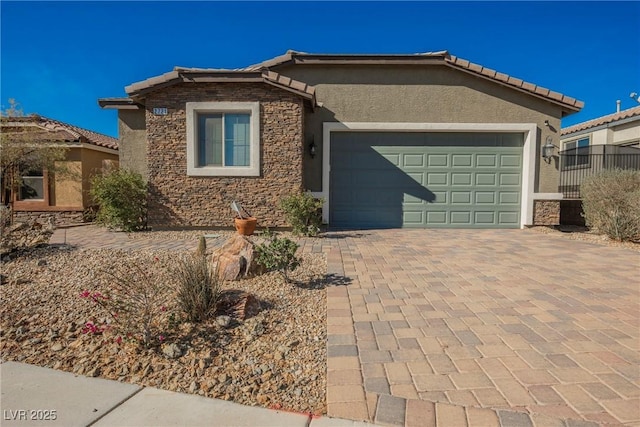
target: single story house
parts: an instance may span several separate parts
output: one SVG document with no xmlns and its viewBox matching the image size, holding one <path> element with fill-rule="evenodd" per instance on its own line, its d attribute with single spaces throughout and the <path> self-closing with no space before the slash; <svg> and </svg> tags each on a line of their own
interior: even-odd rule
<svg viewBox="0 0 640 427">
<path fill-rule="evenodd" d="M 125 87 L 127 97 L 99 99 L 99 106 L 118 110 L 121 166 L 141 172 L 149 184 L 149 225 L 155 227 L 206 226 L 228 226 L 232 223 L 231 200 L 241 201 L 263 226 L 287 226 L 277 202 L 291 193 L 306 189 L 324 200 L 323 218 L 331 227 L 350 228 L 431 227 L 488 228 L 518 228 L 536 224 L 557 224 L 559 220 L 558 163 L 541 159 L 541 146 L 546 143 L 559 144 L 560 119 L 583 108 L 581 101 L 451 55 L 448 51 L 390 55 L 314 54 L 290 51 L 283 55 L 242 69 L 181 68 Z"/>
<path fill-rule="evenodd" d="M 35 144 L 49 144 L 67 148 L 61 169 L 66 173 L 53 174 L 46 170 L 22 171 L 22 187 L 11 191 L 10 202 L 15 219 L 40 218 L 53 217 L 58 225 L 82 222 L 85 210 L 92 205 L 89 193 L 91 176 L 106 169 L 117 167 L 119 158 L 118 151 L 118 140 L 112 137 L 38 115 L 32 115 L 21 117 L 3 117 L 1 123 L 3 136 L 11 138 L 11 132 L 17 135 L 28 133 L 28 142 Z"/>
</svg>

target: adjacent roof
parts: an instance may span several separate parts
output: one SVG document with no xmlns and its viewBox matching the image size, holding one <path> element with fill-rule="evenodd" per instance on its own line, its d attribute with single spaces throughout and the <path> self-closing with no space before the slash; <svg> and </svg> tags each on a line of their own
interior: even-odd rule
<svg viewBox="0 0 640 427">
<path fill-rule="evenodd" d="M 98 101 L 103 108 L 137 108 L 134 100 L 143 98 L 147 92 L 182 82 L 246 82 L 255 81 L 270 84 L 300 95 L 316 106 L 315 89 L 305 83 L 294 80 L 277 73 L 277 68 L 292 64 L 302 64 L 306 65 L 325 64 L 344 65 L 348 64 L 375 65 L 393 64 L 398 65 L 443 65 L 505 86 L 531 95 L 561 106 L 564 113 L 577 112 L 584 106 L 584 102 L 540 86 L 522 80 L 452 55 L 447 50 L 410 54 L 314 54 L 289 50 L 284 54 L 265 61 L 242 68 L 230 69 L 208 68 L 191 68 L 175 67 L 173 71 L 128 86 L 124 89 L 131 98 L 105 98 Z"/>
<path fill-rule="evenodd" d="M 300 96 L 310 101 L 315 107 L 315 89 L 306 83 L 300 82 L 266 69 L 254 71 L 202 68 L 195 68 L 175 67 L 173 71 L 127 86 L 125 90 L 129 96 L 135 99 L 153 90 L 183 82 L 263 82 L 270 85 L 275 86 Z M 109 99 L 102 99 L 98 102 L 106 105 Z"/>
<path fill-rule="evenodd" d="M 632 108 L 604 116 L 580 123 L 574 125 L 563 129 L 561 129 L 561 136 L 567 135 L 582 131 L 596 127 L 610 124 L 635 117 L 640 121 L 640 106 Z"/>
<path fill-rule="evenodd" d="M 2 117 L 2 126 L 15 128 L 27 126 L 35 126 L 43 131 L 34 132 L 34 137 L 43 142 L 55 142 L 86 143 L 95 146 L 118 150 L 118 139 L 96 132 L 34 114 L 22 117 Z"/>
</svg>

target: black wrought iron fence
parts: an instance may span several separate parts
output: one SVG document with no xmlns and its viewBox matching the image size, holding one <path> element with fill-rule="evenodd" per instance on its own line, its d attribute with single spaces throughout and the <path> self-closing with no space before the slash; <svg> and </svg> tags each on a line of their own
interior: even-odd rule
<svg viewBox="0 0 640 427">
<path fill-rule="evenodd" d="M 592 146 L 563 151 L 559 153 L 560 169 L 560 181 L 559 190 L 566 199 L 580 199 L 580 186 L 584 179 L 605 170 L 614 169 L 625 169 L 640 170 L 640 149 L 629 147 L 603 146 Z"/>
</svg>

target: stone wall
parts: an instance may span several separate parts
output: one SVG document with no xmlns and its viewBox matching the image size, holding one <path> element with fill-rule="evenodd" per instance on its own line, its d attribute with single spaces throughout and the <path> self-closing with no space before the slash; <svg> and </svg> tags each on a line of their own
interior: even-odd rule
<svg viewBox="0 0 640 427">
<path fill-rule="evenodd" d="M 82 223 L 84 222 L 82 211 L 14 211 L 14 222 L 22 222 L 30 220 L 36 220 L 42 223 L 48 223 L 49 218 L 53 218 L 55 226 L 61 226 Z"/>
<path fill-rule="evenodd" d="M 288 225 L 278 205 L 282 198 L 302 189 L 303 129 L 304 108 L 302 99 L 290 93 L 263 83 L 184 83 L 153 92 L 146 98 L 147 149 L 149 196 L 149 226 L 157 228 L 168 227 L 206 227 L 233 226 L 233 213 L 230 207 L 232 201 L 237 200 L 254 216 L 258 218 L 258 226 L 280 227 Z M 253 102 L 260 102 L 260 177 L 219 177 L 187 176 L 186 102 Z M 168 108 L 168 115 L 156 115 L 152 113 L 154 107 Z"/>
<path fill-rule="evenodd" d="M 560 200 L 534 200 L 533 225 L 556 225 L 560 224 Z"/>
</svg>

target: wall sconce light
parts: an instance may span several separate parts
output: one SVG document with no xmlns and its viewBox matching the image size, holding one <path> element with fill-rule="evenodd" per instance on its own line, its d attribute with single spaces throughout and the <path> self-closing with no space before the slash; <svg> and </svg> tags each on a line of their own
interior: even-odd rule
<svg viewBox="0 0 640 427">
<path fill-rule="evenodd" d="M 550 163 L 554 153 L 554 149 L 557 147 L 553 144 L 553 138 L 549 135 L 546 140 L 546 142 L 542 147 L 541 151 L 542 157 L 545 161 L 546 163 Z"/>
<path fill-rule="evenodd" d="M 314 139 L 313 138 L 311 142 L 308 146 L 308 151 L 311 158 L 315 158 L 316 153 L 316 149 L 317 147 L 314 141 Z"/>
</svg>

